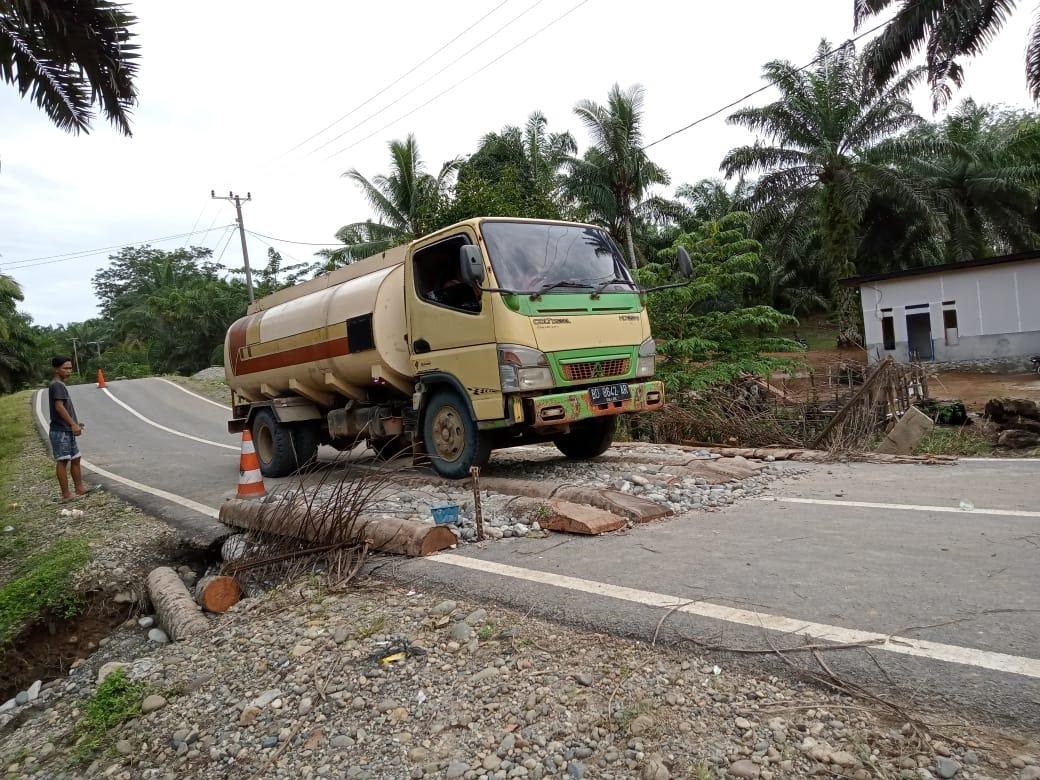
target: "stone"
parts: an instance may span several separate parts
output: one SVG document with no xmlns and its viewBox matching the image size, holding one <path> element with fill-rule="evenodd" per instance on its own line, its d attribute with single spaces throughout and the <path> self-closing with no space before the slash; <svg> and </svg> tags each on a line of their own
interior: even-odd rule
<svg viewBox="0 0 1040 780">
<path fill-rule="evenodd" d="M 3 714 L 9 712 L 15 708 L 17 704 L 16 698 L 11 698 L 0 706 L 0 714 Z"/>
<path fill-rule="evenodd" d="M 429 750 L 419 746 L 409 749 L 408 754 L 409 761 L 413 763 L 420 764 L 426 761 L 429 756 Z"/>
<path fill-rule="evenodd" d="M 143 701 L 141 707 L 142 714 L 148 714 L 162 708 L 166 705 L 167 701 L 163 696 L 157 694 L 153 694 L 146 697 Z"/>
<path fill-rule="evenodd" d="M 641 780 L 670 780 L 671 776 L 670 771 L 663 761 L 656 757 L 650 759 L 644 766 L 641 773 Z"/>
<path fill-rule="evenodd" d="M 446 780 L 457 780 L 458 778 L 462 778 L 469 769 L 469 764 L 459 761 L 453 761 L 448 765 L 445 776 Z"/>
<path fill-rule="evenodd" d="M 344 627 L 337 627 L 333 634 L 333 640 L 337 645 L 342 643 L 346 641 L 349 637 L 349 631 Z"/>
<path fill-rule="evenodd" d="M 262 738 L 261 744 L 263 748 L 271 748 L 275 747 L 278 743 L 278 736 L 270 735 Z"/>
<path fill-rule="evenodd" d="M 743 731 L 750 729 L 752 726 L 751 722 L 745 718 L 739 717 L 735 719 L 734 723 L 737 728 Z"/>
<path fill-rule="evenodd" d="M 120 662 L 114 661 L 112 662 L 108 662 L 101 666 L 98 672 L 97 679 L 98 684 L 102 683 L 107 676 L 118 669 L 124 668 L 128 665 L 124 662 Z"/>
<path fill-rule="evenodd" d="M 1040 766 L 1026 766 L 1019 774 L 1018 780 L 1040 780 Z"/>
<path fill-rule="evenodd" d="M 123 739 L 117 741 L 115 744 L 115 748 L 117 752 L 124 756 L 129 755 L 133 752 L 133 745 L 127 740 Z"/>
<path fill-rule="evenodd" d="M 750 760 L 744 759 L 732 763 L 727 770 L 729 775 L 746 780 L 751 780 L 760 776 L 761 768 Z"/>
<path fill-rule="evenodd" d="M 915 407 L 911 407 L 896 424 L 877 448 L 876 451 L 883 454 L 906 455 L 911 454 L 917 445 L 934 426 L 932 419 Z"/>
<path fill-rule="evenodd" d="M 37 680 L 28 688 L 27 693 L 29 702 L 33 702 L 37 700 L 39 696 L 43 681 Z"/>
<path fill-rule="evenodd" d="M 858 766 L 859 762 L 855 756 L 849 752 L 845 751 L 837 751 L 830 754 L 830 760 L 832 764 L 847 768 Z"/>
<path fill-rule="evenodd" d="M 127 604 L 135 601 L 133 595 L 127 591 L 118 591 L 113 597 L 113 601 L 118 604 Z"/>
<path fill-rule="evenodd" d="M 947 780 L 954 777 L 960 771 L 961 766 L 957 761 L 947 757 L 939 757 L 936 761 L 936 771 L 939 776 Z"/>
<path fill-rule="evenodd" d="M 431 613 L 438 616 L 446 616 L 451 614 L 457 607 L 457 602 L 450 600 L 446 600 L 439 603 L 431 609 Z"/>
<path fill-rule="evenodd" d="M 452 639 L 458 642 L 466 642 L 473 636 L 474 632 L 472 627 L 466 623 L 460 621 L 452 624 L 450 631 L 450 635 Z"/>
<path fill-rule="evenodd" d="M 138 619 L 138 625 L 142 628 L 149 628 L 153 627 L 155 621 L 153 616 L 145 616 Z"/>
<path fill-rule="evenodd" d="M 160 628 L 153 628 L 148 631 L 148 640 L 158 644 L 165 644 L 169 642 L 169 636 Z"/>
<path fill-rule="evenodd" d="M 502 759 L 497 755 L 492 753 L 485 757 L 482 763 L 483 768 L 487 771 L 493 772 L 499 769 L 502 763 Z"/>
<path fill-rule="evenodd" d="M 467 615 L 463 622 L 472 627 L 482 624 L 487 618 L 487 612 L 483 609 L 477 609 Z"/>
<path fill-rule="evenodd" d="M 593 678 L 591 674 L 585 673 L 579 673 L 575 675 L 575 679 L 578 684 L 587 687 L 593 686 Z"/>
<path fill-rule="evenodd" d="M 332 739 L 330 743 L 333 747 L 340 748 L 347 748 L 352 747 L 355 743 L 354 739 L 346 735 L 338 735 Z"/>
<path fill-rule="evenodd" d="M 279 689 L 270 689 L 265 691 L 255 698 L 251 703 L 255 707 L 261 708 L 269 705 L 280 696 L 283 694 Z"/>
<path fill-rule="evenodd" d="M 631 723 L 629 727 L 630 734 L 633 736 L 639 736 L 645 734 L 654 727 L 654 720 L 650 715 L 642 714 L 636 717 Z"/>
<path fill-rule="evenodd" d="M 17 705 L 19 706 L 27 704 L 29 701 L 28 691 L 22 691 L 16 694 L 15 700 Z"/>
<path fill-rule="evenodd" d="M 251 705 L 243 709 L 239 717 L 239 725 L 244 727 L 252 725 L 255 723 L 261 711 L 259 707 Z"/>
</svg>

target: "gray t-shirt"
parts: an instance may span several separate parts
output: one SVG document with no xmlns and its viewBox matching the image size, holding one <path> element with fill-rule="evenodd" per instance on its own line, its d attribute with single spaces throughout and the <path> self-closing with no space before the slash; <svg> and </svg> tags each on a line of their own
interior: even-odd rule
<svg viewBox="0 0 1040 780">
<path fill-rule="evenodd" d="M 66 410 L 72 418 L 78 422 L 78 419 L 66 385 L 62 381 L 55 379 L 50 384 L 48 390 L 50 413 L 50 430 L 72 431 L 71 426 L 66 423 L 65 420 L 58 415 L 55 408 L 55 402 L 59 400 L 63 401 Z"/>
</svg>

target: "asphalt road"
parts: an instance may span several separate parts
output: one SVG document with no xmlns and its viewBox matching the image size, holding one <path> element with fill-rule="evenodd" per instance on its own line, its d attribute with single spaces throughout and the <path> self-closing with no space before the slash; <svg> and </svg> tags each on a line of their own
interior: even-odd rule
<svg viewBox="0 0 1040 780">
<path fill-rule="evenodd" d="M 670 642 L 691 638 L 705 645 L 760 649 L 801 644 L 802 637 L 856 643 L 893 637 L 885 647 L 828 652 L 826 661 L 837 674 L 881 692 L 960 715 L 967 712 L 1030 732 L 1040 730 L 1040 462 L 1004 460 L 942 466 L 849 464 L 809 467 L 805 474 L 776 481 L 770 491 L 776 501 L 743 501 L 720 512 L 692 514 L 599 538 L 554 536 L 538 540 L 506 540 L 427 559 L 382 561 L 382 572 L 408 582 L 496 600 L 539 614 L 602 631 Z M 210 543 L 226 532 L 214 519 L 216 508 L 238 483 L 238 440 L 226 433 L 226 410 L 158 379 L 110 382 L 108 394 L 90 385 L 70 388 L 78 414 L 88 425 L 80 442 L 85 462 L 108 474 L 96 480 L 165 519 L 199 543 Z M 777 655 L 748 656 L 704 649 L 722 666 L 753 663 L 791 671 Z M 811 655 L 789 657 L 811 667 Z M 961 499 L 972 503 L 974 511 L 960 509 Z"/>
</svg>

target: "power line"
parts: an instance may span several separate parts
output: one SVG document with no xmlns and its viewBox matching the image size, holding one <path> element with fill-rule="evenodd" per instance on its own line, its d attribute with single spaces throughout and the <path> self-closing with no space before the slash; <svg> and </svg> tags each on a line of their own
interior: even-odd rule
<svg viewBox="0 0 1040 780">
<path fill-rule="evenodd" d="M 642 147 L 643 151 L 686 131 L 722 113 L 743 103 L 752 97 L 776 85 L 778 81 L 770 80 L 765 85 L 714 111 L 701 117 L 686 125 Z M 921 5 L 923 0 L 905 8 L 891 19 L 881 23 L 855 36 L 848 39 L 841 44 L 818 56 L 804 65 L 796 69 L 793 73 L 800 73 L 839 51 L 846 46 L 872 34 L 885 27 L 903 15 Z"/>
<path fill-rule="evenodd" d="M 382 94 L 396 85 L 420 67 L 438 55 L 453 43 L 476 27 L 482 22 L 511 0 L 503 0 L 475 22 L 411 68 L 391 83 L 383 87 L 361 103 L 320 130 L 302 141 L 283 153 L 283 157 L 296 150 L 349 117 Z"/>
<path fill-rule="evenodd" d="M 263 244 L 278 254 L 289 258 L 293 263 L 306 266 L 311 264 L 309 262 L 300 260 L 284 250 L 280 250 L 271 244 L 261 238 L 259 234 L 256 234 L 250 231 L 246 231 Z"/>
<path fill-rule="evenodd" d="M 216 260 L 216 263 L 219 264 L 232 239 L 234 236 L 234 229 L 237 225 L 232 225 L 230 230 L 226 233 L 227 239 L 222 250 Z M 219 239 L 217 243 L 219 244 Z"/>
<path fill-rule="evenodd" d="M 175 235 L 148 239 L 142 241 L 126 243 L 88 250 L 82 250 L 62 254 L 32 258 L 2 264 L 10 270 L 15 270 L 86 258 L 95 255 L 102 254 L 114 250 L 180 239 L 193 234 L 191 233 L 183 233 Z M 210 228 L 205 231 L 197 231 L 201 233 L 206 233 L 212 230 L 221 230 L 234 225 L 225 225 L 215 228 Z"/>
<path fill-rule="evenodd" d="M 427 78 L 385 106 L 312 150 L 309 154 L 317 152 L 383 113 L 431 81 L 477 49 L 483 46 L 489 41 L 541 4 L 545 0 L 536 0 L 533 4 L 519 14 L 508 21 L 492 33 L 479 41 L 472 47 Z"/>
<path fill-rule="evenodd" d="M 266 239 L 282 243 L 310 246 L 316 246 L 330 248 L 334 247 L 337 248 L 344 246 L 341 242 L 340 244 L 325 242 L 321 243 L 315 242 L 310 242 L 296 241 L 278 238 L 259 233 L 248 229 L 246 232 L 259 239 Z"/>
<path fill-rule="evenodd" d="M 587 3 L 590 0 L 582 0 L 570 9 L 546 24 L 512 47 L 488 62 L 483 66 L 410 111 L 374 131 L 368 135 L 328 156 L 326 159 L 330 159 L 357 146 L 400 121 L 405 119 L 487 69 L 546 30 L 559 22 Z"/>
</svg>

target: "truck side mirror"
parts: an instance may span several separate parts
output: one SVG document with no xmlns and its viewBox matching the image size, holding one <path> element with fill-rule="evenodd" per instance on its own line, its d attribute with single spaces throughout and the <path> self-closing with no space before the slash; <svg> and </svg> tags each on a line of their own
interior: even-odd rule
<svg viewBox="0 0 1040 780">
<path fill-rule="evenodd" d="M 692 261 L 689 254 L 685 248 L 679 245 L 678 250 L 678 262 L 680 273 L 682 277 L 688 279 L 693 276 L 693 268 Z"/>
<path fill-rule="evenodd" d="M 472 245 L 465 245 L 460 248 L 459 256 L 461 277 L 466 283 L 475 288 L 479 289 L 485 280 L 485 269 L 481 252 L 478 246 Z"/>
</svg>

